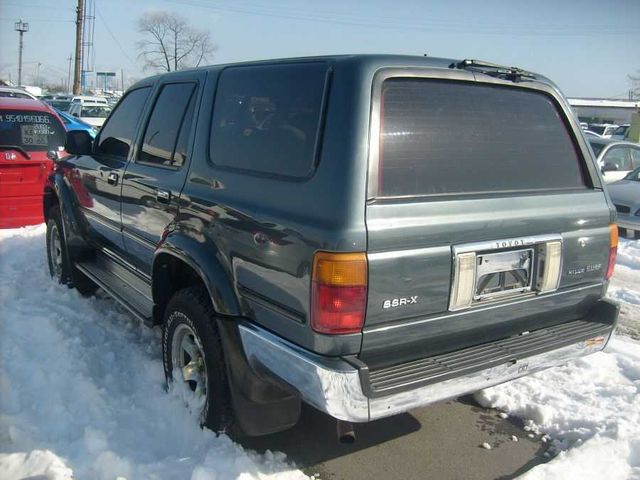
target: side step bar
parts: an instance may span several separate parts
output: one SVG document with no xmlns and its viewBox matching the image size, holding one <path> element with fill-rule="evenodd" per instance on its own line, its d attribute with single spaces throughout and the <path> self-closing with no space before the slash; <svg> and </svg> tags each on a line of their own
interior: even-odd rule
<svg viewBox="0 0 640 480">
<path fill-rule="evenodd" d="M 110 259 L 104 259 L 102 254 L 98 253 L 95 260 L 76 263 L 75 267 L 88 277 L 119 302 L 135 316 L 149 326 L 153 325 L 152 309 L 153 305 L 151 287 L 146 281 L 125 267 Z"/>
</svg>

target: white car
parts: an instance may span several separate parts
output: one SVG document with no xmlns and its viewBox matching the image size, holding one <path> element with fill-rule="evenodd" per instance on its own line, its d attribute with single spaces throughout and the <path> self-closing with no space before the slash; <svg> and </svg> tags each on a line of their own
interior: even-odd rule
<svg viewBox="0 0 640 480">
<path fill-rule="evenodd" d="M 624 140 L 627 132 L 630 128 L 630 124 L 624 124 L 620 126 L 614 131 L 614 132 L 611 137 L 613 139 L 620 140 Z"/>
<path fill-rule="evenodd" d="M 604 138 L 599 138 L 588 136 L 587 139 L 592 149 L 595 154 L 604 179 L 607 184 L 622 179 L 631 171 L 640 167 L 640 145 L 629 142 L 612 140 Z"/>
<path fill-rule="evenodd" d="M 71 99 L 72 104 L 77 103 L 81 104 L 88 103 L 97 103 L 105 105 L 108 105 L 108 101 L 105 97 L 91 96 L 82 95 L 80 96 L 75 96 Z"/>
<path fill-rule="evenodd" d="M 72 102 L 72 103 L 69 109 L 69 114 L 95 127 L 101 127 L 111 111 L 111 107 L 104 103 L 88 102 Z"/>
<path fill-rule="evenodd" d="M 615 124 L 590 124 L 588 130 L 589 130 L 600 135 L 605 138 L 610 138 L 614 133 L 619 126 Z"/>
<path fill-rule="evenodd" d="M 0 86 L 0 97 L 25 98 L 33 99 L 38 101 L 38 98 L 29 92 L 22 88 L 18 87 Z"/>
</svg>

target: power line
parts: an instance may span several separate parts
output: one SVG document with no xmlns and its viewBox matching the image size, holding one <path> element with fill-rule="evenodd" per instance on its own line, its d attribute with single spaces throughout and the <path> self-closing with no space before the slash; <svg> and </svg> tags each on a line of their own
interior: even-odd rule
<svg viewBox="0 0 640 480">
<path fill-rule="evenodd" d="M 172 4 L 181 4 L 201 8 L 249 15 L 270 17 L 374 28 L 399 30 L 439 31 L 483 35 L 515 35 L 524 36 L 541 35 L 552 36 L 585 36 L 589 37 L 603 35 L 627 35 L 640 33 L 636 26 L 623 27 L 612 25 L 521 25 L 511 23 L 505 24 L 467 23 L 460 21 L 451 22 L 437 20 L 421 19 L 419 24 L 415 23 L 408 23 L 403 19 L 397 19 L 392 21 L 370 22 L 361 20 L 357 17 L 335 13 L 311 12 L 295 13 L 294 9 L 288 8 L 284 10 L 272 7 L 254 6 L 239 7 L 221 4 L 200 3 L 196 1 L 182 0 L 171 0 Z M 580 31 L 569 31 L 576 28 Z"/>
<path fill-rule="evenodd" d="M 29 22 L 46 22 L 50 23 L 52 22 L 61 23 L 65 23 L 67 22 L 76 23 L 72 20 L 61 19 L 43 18 L 35 18 L 29 17 Z M 6 17 L 0 17 L 0 21 L 14 22 L 16 20 L 11 18 Z"/>
<path fill-rule="evenodd" d="M 11 2 L 4 1 L 3 3 L 5 6 L 25 8 L 35 8 L 41 10 L 45 9 L 48 10 L 54 10 L 58 11 L 67 10 L 73 10 L 73 7 L 65 7 L 51 6 L 35 4 L 31 4 L 24 2 L 15 3 Z"/>
<path fill-rule="evenodd" d="M 129 61 L 134 67 L 138 68 L 137 64 L 135 63 L 122 46 L 116 37 L 111 30 L 96 4 L 95 6 L 98 17 L 101 21 L 109 34 L 122 53 Z"/>
</svg>

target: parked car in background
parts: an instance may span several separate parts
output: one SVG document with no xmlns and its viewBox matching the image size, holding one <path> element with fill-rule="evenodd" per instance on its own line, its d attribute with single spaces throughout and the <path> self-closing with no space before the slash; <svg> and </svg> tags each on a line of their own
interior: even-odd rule
<svg viewBox="0 0 640 480">
<path fill-rule="evenodd" d="M 591 137 L 601 138 L 605 138 L 599 134 L 589 130 L 584 130 L 584 134 Z"/>
<path fill-rule="evenodd" d="M 94 126 L 87 123 L 78 118 L 75 117 L 67 112 L 62 111 L 58 109 L 54 109 L 59 116 L 63 122 L 66 130 L 68 131 L 75 130 L 85 130 L 93 137 L 91 138 L 95 137 L 97 130 L 98 132 L 99 127 Z"/>
<path fill-rule="evenodd" d="M 76 102 L 81 104 L 86 103 L 97 103 L 101 104 L 108 105 L 108 101 L 105 97 L 95 96 L 81 95 L 72 97 L 71 102 L 75 104 Z"/>
<path fill-rule="evenodd" d="M 53 167 L 53 161 L 47 156 L 48 152 L 61 152 L 65 141 L 65 130 L 62 122 L 55 112 L 47 105 L 37 100 L 20 98 L 0 98 L 0 228 L 11 228 L 43 222 L 43 201 L 42 194 L 45 182 Z"/>
<path fill-rule="evenodd" d="M 623 179 L 608 185 L 607 188 L 609 195 L 615 206 L 617 213 L 617 223 L 622 235 L 627 236 L 631 238 L 640 239 L 640 166 L 634 170 L 628 173 Z"/>
<path fill-rule="evenodd" d="M 109 96 L 108 98 L 107 96 L 107 101 L 110 106 L 115 106 L 120 99 L 120 97 L 116 96 Z"/>
<path fill-rule="evenodd" d="M 21 98 L 25 98 L 29 99 L 38 100 L 38 98 L 32 94 L 23 89 L 18 87 L 0 86 L 0 97 Z"/>
<path fill-rule="evenodd" d="M 40 99 L 45 102 L 54 108 L 59 111 L 67 112 L 69 110 L 71 103 L 71 95 L 48 95 L 50 96 L 45 96 Z"/>
<path fill-rule="evenodd" d="M 610 138 L 618 127 L 618 125 L 612 124 L 590 124 L 588 130 L 589 130 L 598 134 L 605 138 Z"/>
<path fill-rule="evenodd" d="M 630 124 L 626 124 L 619 126 L 613 133 L 611 137 L 612 139 L 621 140 L 625 140 L 626 134 L 630 127 Z"/>
<path fill-rule="evenodd" d="M 598 138 L 591 136 L 587 136 L 588 141 L 596 157 L 604 179 L 607 184 L 621 179 L 627 175 L 630 171 L 640 166 L 640 145 L 631 142 L 621 141 L 604 138 Z"/>
<path fill-rule="evenodd" d="M 532 72 L 474 61 L 387 55 L 347 55 L 253 62 L 177 71 L 139 81 L 123 96 L 93 142 L 86 132 L 67 131 L 68 156 L 60 161 L 46 188 L 48 264 L 52 277 L 88 293 L 100 286 L 145 323 L 161 325 L 165 375 L 193 391 L 201 422 L 217 432 L 234 427 L 248 435 L 266 435 L 295 425 L 304 401 L 344 422 L 368 422 L 499 383 L 604 349 L 616 322 L 618 306 L 604 297 L 614 267 L 618 236 L 614 209 L 603 189 L 597 165 L 567 101 L 549 80 Z"/>
<path fill-rule="evenodd" d="M 72 102 L 69 110 L 69 114 L 80 119 L 84 122 L 97 127 L 102 127 L 112 108 L 105 103 L 77 102 Z"/>
</svg>

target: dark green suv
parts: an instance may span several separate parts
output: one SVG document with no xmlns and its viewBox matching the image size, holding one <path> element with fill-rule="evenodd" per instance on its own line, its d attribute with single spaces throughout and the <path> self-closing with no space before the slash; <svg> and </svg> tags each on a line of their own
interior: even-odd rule
<svg viewBox="0 0 640 480">
<path fill-rule="evenodd" d="M 89 294 L 99 285 L 145 323 L 161 326 L 166 378 L 185 383 L 201 401 L 202 423 L 217 431 L 234 426 L 252 436 L 289 428 L 297 421 L 302 400 L 343 421 L 366 422 L 509 380 L 604 348 L 617 319 L 617 306 L 603 299 L 614 265 L 617 241 L 614 210 L 603 190 L 599 171 L 570 108 L 558 89 L 544 77 L 518 69 L 479 62 L 403 56 L 358 55 L 278 60 L 206 67 L 148 78 L 133 85 L 116 106 L 94 141 L 84 132 L 68 132 L 66 149 L 71 155 L 59 161 L 44 195 L 51 274 Z"/>
</svg>

